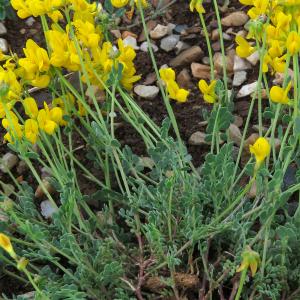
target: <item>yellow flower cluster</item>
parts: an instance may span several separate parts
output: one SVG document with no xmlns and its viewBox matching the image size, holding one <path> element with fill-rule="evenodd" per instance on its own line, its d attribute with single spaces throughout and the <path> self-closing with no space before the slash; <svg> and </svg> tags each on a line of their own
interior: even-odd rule
<svg viewBox="0 0 300 300">
<path fill-rule="evenodd" d="M 52 79 L 55 73 L 55 69 L 64 69 L 68 71 L 81 71 L 83 82 L 92 84 L 102 89 L 110 77 L 111 72 L 117 72 L 120 83 L 127 89 L 131 90 L 134 82 L 139 80 L 140 76 L 135 75 L 136 71 L 133 61 L 137 55 L 132 47 L 124 45 L 122 40 L 118 40 L 118 49 L 109 42 L 104 42 L 100 25 L 96 24 L 95 19 L 97 8 L 96 3 L 91 4 L 85 0 L 12 0 L 12 5 L 17 11 L 18 15 L 22 18 L 42 16 L 46 15 L 52 19 L 53 23 L 50 30 L 46 30 L 46 39 L 49 52 L 30 39 L 26 42 L 26 46 L 23 50 L 24 57 L 19 58 L 14 54 L 6 56 L 1 53 L 0 58 L 4 63 L 0 69 L 0 117 L 2 121 L 2 125 L 7 131 L 3 139 L 11 143 L 24 138 L 32 144 L 36 143 L 41 131 L 52 135 L 58 127 L 66 125 L 65 116 L 77 115 L 84 116 L 86 112 L 82 103 L 77 101 L 70 95 L 65 95 L 61 98 L 54 99 L 50 106 L 45 102 L 43 108 L 39 109 L 36 100 L 28 96 L 25 89 L 29 86 L 45 88 L 52 84 Z M 21 102 L 23 106 L 28 119 L 22 120 L 13 112 L 14 106 L 17 102 Z M 63 12 L 72 10 L 70 23 L 66 17 L 68 25 L 64 28 L 56 22 L 63 18 Z"/>
<path fill-rule="evenodd" d="M 166 85 L 167 91 L 170 99 L 177 100 L 175 101 L 182 102 L 186 102 L 189 94 L 189 91 L 179 87 L 175 80 L 175 71 L 171 68 L 164 68 L 159 71 L 161 79 L 163 80 Z"/>
<path fill-rule="evenodd" d="M 262 44 L 265 38 L 266 49 L 263 61 L 263 72 L 265 73 L 269 71 L 274 72 L 284 73 L 288 56 L 298 55 L 300 48 L 300 37 L 299 33 L 300 25 L 300 12 L 299 8 L 300 2 L 299 0 L 284 0 L 286 1 L 275 0 L 271 1 L 267 0 L 240 0 L 241 3 L 245 5 L 251 6 L 248 12 L 249 17 L 253 20 L 255 24 L 261 23 L 263 19 L 269 19 L 269 21 L 262 24 L 261 30 L 258 29 L 254 30 L 250 30 L 248 38 L 255 39 Z M 270 97 L 272 101 L 276 103 L 289 104 L 290 102 L 288 95 L 291 86 L 290 84 L 285 88 L 274 86 L 270 92 Z M 240 36 L 236 36 L 236 41 L 238 45 L 236 51 L 239 56 L 244 58 L 249 56 L 256 50 L 254 46 L 249 43 L 246 39 Z M 262 18 L 262 16 L 266 16 L 266 18 Z"/>
<path fill-rule="evenodd" d="M 256 0 L 240 0 L 241 4 L 252 6 L 248 11 L 249 16 L 253 21 L 262 20 L 261 16 L 267 16 L 270 18 L 270 22 L 263 24 L 262 30 L 254 30 L 254 33 L 250 31 L 248 38 L 255 38 L 261 42 L 264 36 L 263 32 L 266 32 L 266 44 L 267 48 L 263 62 L 263 72 L 267 72 L 269 71 L 283 73 L 285 68 L 287 53 L 293 55 L 299 52 L 300 48 L 300 38 L 297 27 L 299 27 L 300 21 L 300 12 L 297 6 L 300 2 L 295 0 L 282 1 Z M 249 44 L 247 40 L 240 36 L 235 39 L 238 45 L 237 49 L 237 54 L 241 57 L 247 57 L 255 51 L 255 48 Z"/>
</svg>

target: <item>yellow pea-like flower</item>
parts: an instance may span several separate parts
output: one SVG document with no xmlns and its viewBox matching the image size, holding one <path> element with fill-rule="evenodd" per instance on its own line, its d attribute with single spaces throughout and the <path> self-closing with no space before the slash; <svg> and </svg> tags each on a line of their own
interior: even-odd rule
<svg viewBox="0 0 300 300">
<path fill-rule="evenodd" d="M 249 145 L 249 149 L 251 154 L 254 154 L 256 161 L 256 169 L 263 163 L 266 158 L 270 155 L 271 147 L 267 139 L 263 137 L 259 137 L 255 142 L 253 145 Z"/>
<path fill-rule="evenodd" d="M 300 38 L 299 34 L 295 31 L 291 31 L 288 36 L 286 44 L 286 46 L 290 54 L 293 55 L 299 52 L 300 48 Z"/>
<path fill-rule="evenodd" d="M 288 94 L 291 88 L 291 81 L 284 90 L 282 87 L 277 86 L 273 86 L 270 91 L 270 98 L 272 102 L 284 104 L 288 104 L 290 103 L 290 99 L 288 98 Z"/>
<path fill-rule="evenodd" d="M 24 126 L 25 138 L 33 144 L 35 144 L 37 140 L 39 132 L 39 128 L 37 120 L 29 119 L 25 121 Z"/>
<path fill-rule="evenodd" d="M 208 85 L 205 80 L 200 80 L 198 84 L 198 86 L 200 90 L 203 95 L 204 101 L 211 104 L 215 103 L 217 99 L 217 95 L 215 93 L 215 87 L 217 82 L 216 80 L 210 81 L 212 82 Z"/>
<path fill-rule="evenodd" d="M 171 68 L 167 68 L 163 69 L 160 69 L 160 76 L 166 85 L 167 90 L 169 98 L 177 101 L 182 103 L 187 101 L 187 98 L 189 94 L 189 91 L 179 87 L 175 80 L 175 71 Z"/>
<path fill-rule="evenodd" d="M 242 254 L 242 262 L 238 269 L 237 268 L 237 272 L 240 272 L 246 270 L 250 267 L 252 278 L 256 274 L 258 267 L 260 263 L 260 257 L 258 252 L 253 251 L 248 245 L 245 250 Z"/>
<path fill-rule="evenodd" d="M 129 1 L 130 0 L 111 0 L 112 5 L 117 8 L 121 8 L 127 5 Z"/>
<path fill-rule="evenodd" d="M 25 111 L 26 115 L 33 119 L 36 119 L 38 114 L 38 107 L 35 99 L 31 97 L 28 97 L 24 99 L 23 102 L 22 101 Z"/>
<path fill-rule="evenodd" d="M 203 0 L 191 0 L 190 3 L 189 7 L 191 12 L 193 12 L 195 10 L 200 14 L 206 13 L 205 12 L 205 10 L 202 4 Z"/>
<path fill-rule="evenodd" d="M 4 249 L 12 258 L 16 259 L 17 257 L 17 256 L 14 250 L 9 237 L 6 235 L 2 233 L 0 233 L 0 247 Z"/>
<path fill-rule="evenodd" d="M 165 69 L 160 69 L 159 72 L 161 79 L 165 82 L 171 81 L 175 80 L 175 71 L 171 68 L 163 68 Z"/>
<path fill-rule="evenodd" d="M 235 39 L 235 40 L 238 45 L 236 49 L 236 52 L 239 57 L 244 58 L 248 57 L 249 56 L 255 52 L 255 48 L 250 45 L 247 41 L 246 39 L 239 35 L 237 35 Z"/>
</svg>

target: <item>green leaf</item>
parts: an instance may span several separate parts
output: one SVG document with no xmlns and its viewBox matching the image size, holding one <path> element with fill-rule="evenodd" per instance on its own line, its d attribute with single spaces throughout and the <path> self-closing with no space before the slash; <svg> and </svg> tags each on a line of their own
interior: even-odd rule
<svg viewBox="0 0 300 300">
<path fill-rule="evenodd" d="M 300 116 L 296 117 L 294 124 L 294 135 L 297 136 L 300 134 L 300 117 L 298 117 Z"/>
</svg>

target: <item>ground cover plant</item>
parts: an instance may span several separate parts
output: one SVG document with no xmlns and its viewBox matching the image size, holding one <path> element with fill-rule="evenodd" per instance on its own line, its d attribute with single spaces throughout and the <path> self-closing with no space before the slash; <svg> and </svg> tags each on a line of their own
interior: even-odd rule
<svg viewBox="0 0 300 300">
<path fill-rule="evenodd" d="M 189 8 L 197 17 L 206 46 L 210 80 L 199 79 L 196 88 L 207 105 L 204 142 L 208 151 L 197 165 L 189 152 L 174 111 L 189 102 L 194 93 L 177 82 L 176 69 L 158 65 L 147 21 L 177 1 L 113 0 L 95 2 L 83 0 L 10 0 L 19 18 L 35 17 L 40 19 L 45 37 L 44 44 L 28 39 L 21 54 L 1 52 L 0 83 L 0 115 L 4 132 L 3 139 L 10 151 L 17 154 L 26 169 L 26 176 L 17 177 L 9 167 L 1 165 L 7 181 L 1 178 L 0 265 L 1 281 L 10 277 L 35 299 L 237 299 L 300 299 L 300 241 L 299 174 L 298 170 L 300 122 L 299 108 L 300 78 L 299 73 L 300 27 L 300 0 L 275 1 L 239 0 L 249 19 L 245 26 L 247 30 L 235 35 L 236 58 L 243 62 L 250 57 L 256 57 L 259 62 L 246 119 L 239 141 L 233 133 L 234 109 L 238 96 L 232 88 L 221 12 L 230 2 L 222 3 L 198 0 L 188 1 Z M 118 19 L 127 17 L 128 23 L 136 15 L 147 42 L 147 50 L 159 89 L 160 105 L 166 109 L 166 116 L 162 122 L 153 119 L 141 105 L 132 90 L 145 74 L 139 74 L 135 64 L 136 52 L 134 47 L 112 37 L 112 29 L 118 28 Z M 144 149 L 143 158 L 132 147 L 122 142 L 117 132 L 121 120 L 138 138 Z M 207 10 L 215 21 L 219 38 L 221 55 L 221 75 L 216 72 L 216 62 L 207 20 Z M 11 292 L 3 295 L 3 299 L 28 299 L 28 295 Z M 47 90 L 48 98 L 41 101 L 33 96 L 36 90 Z M 250 123 L 253 118 L 258 120 L 258 134 L 250 133 Z M 41 201 L 48 211 L 47 216 L 40 208 Z M 153 12 L 154 4 L 161 9 Z"/>
</svg>

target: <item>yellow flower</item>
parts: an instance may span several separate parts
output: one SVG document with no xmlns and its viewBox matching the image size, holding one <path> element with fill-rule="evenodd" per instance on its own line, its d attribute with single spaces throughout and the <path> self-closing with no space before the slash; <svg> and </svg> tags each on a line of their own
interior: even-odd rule
<svg viewBox="0 0 300 300">
<path fill-rule="evenodd" d="M 52 51 L 50 61 L 51 65 L 58 67 L 63 67 L 71 71 L 76 71 L 80 70 L 80 61 L 74 42 L 70 40 L 67 34 L 58 30 L 50 30 L 46 32 L 46 36 L 49 42 Z"/>
<path fill-rule="evenodd" d="M 58 125 L 62 120 L 63 113 L 61 108 L 57 107 L 55 107 L 51 109 L 50 110 L 48 106 L 44 101 L 44 108 L 39 111 L 37 119 L 39 128 L 46 132 L 47 134 L 52 135 L 58 126 Z"/>
<path fill-rule="evenodd" d="M 8 102 L 14 100 L 19 100 L 20 96 L 21 96 L 22 88 L 18 80 L 15 72 L 11 70 L 4 70 L 0 65 L 0 81 L 1 85 L 5 84 L 9 87 L 7 94 L 0 99 L 4 102 Z"/>
<path fill-rule="evenodd" d="M 239 0 L 240 3 L 244 5 L 253 5 L 254 0 Z"/>
<path fill-rule="evenodd" d="M 208 103 L 215 103 L 217 99 L 217 95 L 215 93 L 215 87 L 217 82 L 216 80 L 210 81 L 212 82 L 208 85 L 205 80 L 200 80 L 198 84 L 198 86 L 200 90 L 203 95 L 204 100 Z"/>
<path fill-rule="evenodd" d="M 250 152 L 252 154 L 254 154 L 256 161 L 256 169 L 261 165 L 266 158 L 267 157 L 269 156 L 271 148 L 269 143 L 267 139 L 263 137 L 259 137 L 255 142 L 254 144 L 249 146 Z"/>
<path fill-rule="evenodd" d="M 79 19 L 75 21 L 74 20 L 73 24 L 75 28 L 76 35 L 81 42 L 87 47 L 94 48 L 92 47 L 97 47 L 100 41 L 100 35 L 96 33 L 95 28 L 95 26 L 91 23 L 87 21 L 83 21 Z"/>
<path fill-rule="evenodd" d="M 24 19 L 30 16 L 31 16 L 31 12 L 27 6 L 24 0 L 11 0 L 11 4 L 14 9 L 17 10 L 17 15 L 22 19 Z"/>
<path fill-rule="evenodd" d="M 286 44 L 286 46 L 290 54 L 293 55 L 299 52 L 300 48 L 300 38 L 299 34 L 295 31 L 291 31 L 288 36 Z"/>
<path fill-rule="evenodd" d="M 17 140 L 20 140 L 23 136 L 23 126 L 19 124 L 17 116 L 12 112 L 10 110 L 9 115 L 7 115 L 2 121 L 2 126 L 8 131 L 4 136 L 4 140 L 5 140 L 12 144 Z"/>
<path fill-rule="evenodd" d="M 139 4 L 143 5 L 141 6 L 144 7 L 144 8 L 148 6 L 148 1 L 146 0 L 134 0 L 135 4 L 138 6 Z"/>
<path fill-rule="evenodd" d="M 159 71 L 161 79 L 165 82 L 166 85 L 169 98 L 175 100 L 179 102 L 186 102 L 189 94 L 189 91 L 186 90 L 179 87 L 175 80 L 175 73 L 173 69 L 169 68 L 164 68 Z"/>
<path fill-rule="evenodd" d="M 285 89 L 282 88 L 277 86 L 273 86 L 270 91 L 270 97 L 271 101 L 276 102 L 274 103 L 288 104 L 290 103 L 290 99 L 288 98 L 288 94 L 291 88 L 291 82 L 289 82 L 289 83 Z"/>
<path fill-rule="evenodd" d="M 25 111 L 26 115 L 33 119 L 36 119 L 38 114 L 38 108 L 35 99 L 31 97 L 30 97 L 23 99 L 23 104 Z"/>
<path fill-rule="evenodd" d="M 24 126 L 25 138 L 33 144 L 35 144 L 37 140 L 39 131 L 39 127 L 37 121 L 33 119 L 28 119 L 27 121 L 26 119 Z"/>
<path fill-rule="evenodd" d="M 48 72 L 50 65 L 49 57 L 46 50 L 38 46 L 33 40 L 29 39 L 26 43 L 26 48 L 23 49 L 26 58 L 19 59 L 19 64 L 25 71 L 24 75 L 25 79 L 29 80 L 32 85 L 39 87 L 44 88 L 48 86 L 50 80 L 50 76 L 42 73 Z"/>
<path fill-rule="evenodd" d="M 246 39 L 239 35 L 237 35 L 235 39 L 235 40 L 238 45 L 236 49 L 236 52 L 239 57 L 244 58 L 248 57 L 249 56 L 255 52 L 255 48 L 250 45 L 247 41 Z"/>
<path fill-rule="evenodd" d="M 269 3 L 269 0 L 253 0 L 253 4 L 251 5 L 255 6 L 251 8 L 248 12 L 248 14 L 251 19 L 255 19 L 262 15 L 265 15 L 267 11 Z"/>
<path fill-rule="evenodd" d="M 24 271 L 26 268 L 29 262 L 29 260 L 23 257 L 19 260 L 18 259 L 17 265 L 17 269 L 21 271 Z"/>
<path fill-rule="evenodd" d="M 242 272 L 240 271 L 246 270 L 250 267 L 252 278 L 256 274 L 260 261 L 259 253 L 253 251 L 248 245 L 245 250 L 242 254 L 242 262 L 241 264 L 237 270 L 237 272 Z"/>
<path fill-rule="evenodd" d="M 111 0 L 112 5 L 117 8 L 120 8 L 126 6 L 128 4 L 129 0 Z"/>
<path fill-rule="evenodd" d="M 4 249 L 12 258 L 16 259 L 17 257 L 17 256 L 14 250 L 9 237 L 2 233 L 0 233 L 0 247 Z"/>
<path fill-rule="evenodd" d="M 199 14 L 201 14 L 205 13 L 205 10 L 202 4 L 203 0 L 191 0 L 190 3 L 189 8 L 190 6 L 190 10 L 192 13 L 195 9 Z"/>
<path fill-rule="evenodd" d="M 171 68 L 162 68 L 164 69 L 160 69 L 159 72 L 161 79 L 165 82 L 171 81 L 175 81 L 175 71 Z"/>
</svg>

